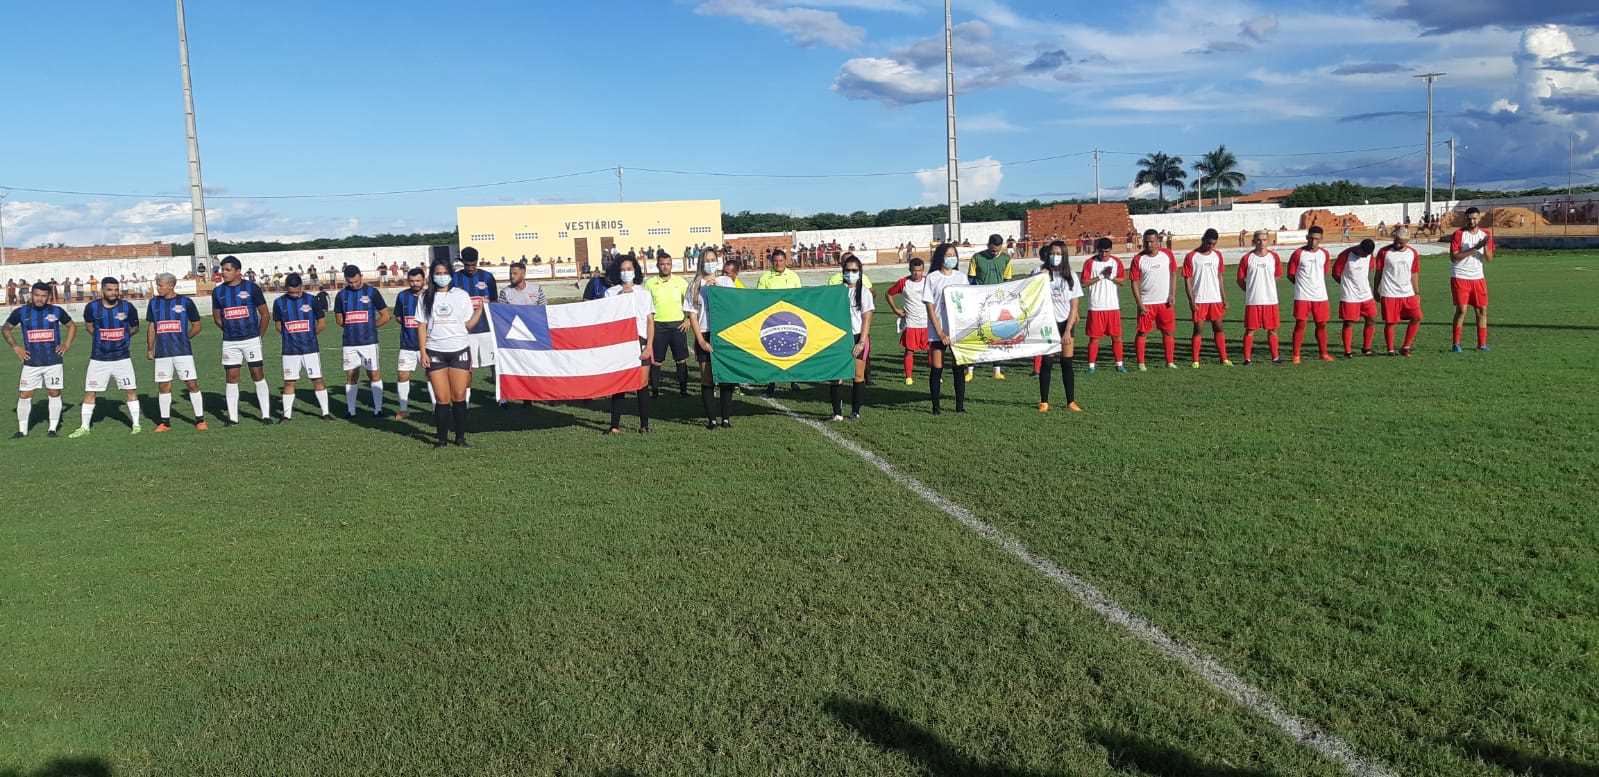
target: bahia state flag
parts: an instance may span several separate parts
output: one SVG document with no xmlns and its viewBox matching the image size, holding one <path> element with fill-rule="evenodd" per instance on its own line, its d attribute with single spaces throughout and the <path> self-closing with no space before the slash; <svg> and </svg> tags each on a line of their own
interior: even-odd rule
<svg viewBox="0 0 1599 777">
<path fill-rule="evenodd" d="M 634 301 L 619 297 L 549 306 L 489 304 L 487 310 L 496 348 L 497 399 L 553 401 L 598 398 L 618 393 L 638 391 L 648 382 L 648 372 L 642 363 Z"/>
<path fill-rule="evenodd" d="M 1041 274 L 997 285 L 951 286 L 944 291 L 949 330 L 957 361 L 962 365 L 1010 360 L 1058 353 L 1061 346 L 1047 274 Z"/>
<path fill-rule="evenodd" d="M 718 383 L 762 384 L 787 381 L 814 382 L 851 379 L 854 374 L 850 308 L 844 285 L 778 290 L 750 290 L 722 287 L 705 287 L 714 380 Z"/>
</svg>

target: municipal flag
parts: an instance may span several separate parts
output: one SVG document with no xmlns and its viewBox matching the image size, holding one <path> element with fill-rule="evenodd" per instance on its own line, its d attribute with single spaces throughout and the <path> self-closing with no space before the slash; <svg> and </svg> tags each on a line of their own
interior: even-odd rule
<svg viewBox="0 0 1599 777">
<path fill-rule="evenodd" d="M 713 379 L 719 383 L 764 384 L 778 382 L 815 382 L 852 379 L 854 372 L 849 300 L 844 286 L 775 290 L 750 290 L 722 287 L 706 287 L 704 291 L 711 328 Z"/>
<path fill-rule="evenodd" d="M 640 390 L 648 381 L 648 371 L 641 363 L 634 300 L 615 297 L 550 306 L 488 304 L 487 311 L 496 346 L 497 399 L 553 401 L 597 398 Z"/>
<path fill-rule="evenodd" d="M 1059 353 L 1060 342 L 1047 275 L 1040 274 L 1023 279 L 996 285 L 948 287 L 944 290 L 949 329 L 957 361 L 962 365 L 1012 360 Z"/>
</svg>

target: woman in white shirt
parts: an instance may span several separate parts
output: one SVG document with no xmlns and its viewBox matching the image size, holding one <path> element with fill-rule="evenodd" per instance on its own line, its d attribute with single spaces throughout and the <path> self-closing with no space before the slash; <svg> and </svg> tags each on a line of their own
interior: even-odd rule
<svg viewBox="0 0 1599 777">
<path fill-rule="evenodd" d="M 934 250 L 931 262 L 934 269 L 928 272 L 924 282 L 923 303 L 927 309 L 930 352 L 930 397 L 934 416 L 941 414 L 942 377 L 946 359 L 951 361 L 950 367 L 955 368 L 954 385 L 957 413 L 965 413 L 965 380 L 954 359 L 954 351 L 950 345 L 952 333 L 948 332 L 943 291 L 950 286 L 968 285 L 967 275 L 958 272 L 959 258 L 956 246 L 951 243 L 940 243 Z"/>
<path fill-rule="evenodd" d="M 435 397 L 436 448 L 446 447 L 448 432 L 453 428 L 456 446 L 469 447 L 465 436 L 467 405 L 465 397 L 471 380 L 470 329 L 477 324 L 484 313 L 482 308 L 475 309 L 469 293 L 454 286 L 451 263 L 441 259 L 430 264 L 431 283 L 419 303 L 417 312 L 419 357 Z"/>
<path fill-rule="evenodd" d="M 714 384 L 708 319 L 704 290 L 708 286 L 744 288 L 737 278 L 736 261 L 724 262 L 718 250 L 710 247 L 701 255 L 695 280 L 691 282 L 684 298 L 683 309 L 695 338 L 694 351 L 700 368 L 702 408 L 706 416 L 706 429 L 729 428 L 731 424 L 729 417 L 734 384 Z M 719 423 L 712 402 L 713 384 L 718 390 Z"/>
<path fill-rule="evenodd" d="M 1057 328 L 1061 338 L 1061 351 L 1059 357 L 1062 369 L 1062 380 L 1068 402 L 1067 408 L 1074 412 L 1083 412 L 1075 400 L 1074 369 L 1074 355 L 1075 345 L 1072 333 L 1079 315 L 1079 302 L 1084 293 L 1069 265 L 1069 256 L 1065 241 L 1056 240 L 1041 250 L 1042 264 L 1038 272 L 1050 274 L 1049 285 Z M 1038 364 L 1039 390 L 1039 413 L 1049 412 L 1051 372 L 1055 357 L 1042 357 Z"/>
<path fill-rule="evenodd" d="M 853 352 L 855 370 L 851 390 L 851 409 L 850 420 L 859 420 L 867 366 L 870 356 L 870 325 L 875 306 L 873 293 L 864 288 L 862 262 L 852 253 L 846 253 L 841 260 L 841 273 L 849 300 L 854 347 Z M 842 421 L 841 382 L 833 381 L 829 387 L 833 413 L 831 421 Z"/>
<path fill-rule="evenodd" d="M 626 296 L 635 301 L 635 317 L 637 321 L 639 342 L 641 346 L 640 359 L 641 366 L 646 370 L 653 365 L 653 341 L 655 332 L 653 299 L 640 283 L 642 279 L 636 260 L 628 256 L 624 256 L 614 262 L 612 267 L 613 283 L 605 292 L 606 297 Z M 640 420 L 639 433 L 650 433 L 649 414 L 649 392 L 646 385 L 636 392 L 638 416 Z M 620 392 L 612 395 L 610 405 L 611 418 L 607 434 L 621 434 L 621 410 L 625 392 Z"/>
</svg>

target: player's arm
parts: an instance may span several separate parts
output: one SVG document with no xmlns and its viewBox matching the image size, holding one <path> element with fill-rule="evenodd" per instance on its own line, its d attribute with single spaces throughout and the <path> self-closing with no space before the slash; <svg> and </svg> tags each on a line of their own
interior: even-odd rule
<svg viewBox="0 0 1599 777">
<path fill-rule="evenodd" d="M 189 324 L 189 330 L 188 335 L 191 339 L 199 336 L 202 328 L 200 315 L 197 308 L 191 299 L 186 302 Z"/>
<path fill-rule="evenodd" d="M 1297 275 L 1301 259 L 1301 251 L 1296 249 L 1290 258 L 1286 272 L 1291 285 L 1296 285 L 1297 279 Z"/>
<path fill-rule="evenodd" d="M 466 324 L 467 329 L 475 328 L 483 318 L 487 305 L 474 308 L 473 313 Z"/>
<path fill-rule="evenodd" d="M 708 353 L 713 351 L 706 337 L 706 333 L 701 331 L 699 323 L 699 316 L 694 310 L 686 311 L 686 319 L 690 324 L 696 340 L 700 348 Z"/>
<path fill-rule="evenodd" d="M 421 315 L 422 311 L 419 301 L 416 315 L 417 325 L 416 329 L 418 341 L 419 361 L 421 367 L 425 370 L 431 365 L 427 347 L 428 335 L 428 327 L 427 320 Z"/>
<path fill-rule="evenodd" d="M 1487 231 L 1487 235 L 1485 241 L 1479 248 L 1484 262 L 1491 262 L 1496 252 L 1496 244 L 1492 231 Z"/>
<path fill-rule="evenodd" d="M 20 359 L 25 362 L 27 357 L 26 350 L 18 345 L 14 338 L 13 331 L 20 319 L 19 313 L 21 309 L 13 310 L 11 315 L 7 320 L 3 327 L 0 327 L 0 338 L 3 338 L 5 342 Z"/>
<path fill-rule="evenodd" d="M 258 286 L 254 286 L 251 291 L 252 302 L 257 312 L 257 318 L 260 323 L 259 326 L 258 336 L 264 337 L 269 330 L 270 325 L 268 307 L 264 295 Z"/>
<path fill-rule="evenodd" d="M 1468 251 L 1462 251 L 1463 237 L 1463 231 L 1456 230 L 1451 239 L 1449 254 L 1450 263 L 1457 263 L 1466 258 L 1472 252 Z"/>
<path fill-rule="evenodd" d="M 903 294 L 904 284 L 904 279 L 902 278 L 890 287 L 887 292 L 886 299 L 889 306 L 897 318 L 904 318 L 906 314 L 905 310 L 900 307 L 896 300 L 899 295 Z"/>
<path fill-rule="evenodd" d="M 1126 281 L 1126 273 L 1124 265 L 1119 259 L 1115 259 L 1114 272 L 1109 278 L 1113 285 L 1120 286 L 1125 285 Z"/>
<path fill-rule="evenodd" d="M 130 306 L 130 310 L 129 314 L 131 319 L 128 332 L 129 336 L 137 334 L 141 327 L 140 319 L 136 309 Z"/>
<path fill-rule="evenodd" d="M 313 301 L 313 306 L 315 318 L 315 332 L 320 335 L 325 331 L 327 324 L 327 318 L 325 310 L 317 303 Z"/>
<path fill-rule="evenodd" d="M 344 327 L 344 311 L 343 294 L 341 291 L 335 298 L 334 302 L 333 315 L 336 322 L 340 327 Z M 323 323 L 319 320 L 319 326 Z M 319 327 L 318 331 L 322 331 Z"/>
<path fill-rule="evenodd" d="M 146 330 L 147 350 L 147 359 L 154 360 L 155 327 L 151 327 Z"/>
<path fill-rule="evenodd" d="M 1142 276 L 1141 267 L 1141 255 L 1134 257 L 1131 272 L 1131 278 L 1134 283 L 1138 282 Z M 1135 304 L 1136 315 L 1140 316 L 1144 315 L 1144 305 L 1142 302 L 1142 296 L 1139 292 L 1131 295 Z"/>
<path fill-rule="evenodd" d="M 1373 298 L 1380 303 L 1383 298 L 1381 291 L 1383 274 L 1385 272 L 1387 248 L 1383 248 L 1378 251 L 1371 263 L 1372 271 L 1372 290 Z"/>
<path fill-rule="evenodd" d="M 1240 261 L 1236 275 L 1236 283 L 1239 288 L 1247 291 L 1247 268 L 1252 254 L 1245 254 Z"/>
<path fill-rule="evenodd" d="M 1167 251 L 1166 253 L 1169 264 L 1169 273 L 1172 278 L 1176 277 L 1178 273 L 1177 263 L 1174 255 Z M 1176 287 L 1176 283 L 1170 283 L 1168 290 L 1168 297 L 1166 304 L 1175 308 Z"/>
<path fill-rule="evenodd" d="M 1347 265 L 1348 251 L 1340 253 L 1333 263 L 1331 273 L 1334 280 L 1341 283 L 1343 274 Z"/>
<path fill-rule="evenodd" d="M 1420 255 L 1418 250 L 1415 260 L 1412 262 L 1410 270 L 1412 289 L 1413 293 L 1419 297 L 1421 293 L 1419 285 L 1420 271 Z"/>
<path fill-rule="evenodd" d="M 392 320 L 392 312 L 380 291 L 375 296 L 374 308 L 376 308 L 378 315 L 376 327 L 381 328 L 387 324 Z"/>
<path fill-rule="evenodd" d="M 646 341 L 642 348 L 640 356 L 641 363 L 654 363 L 653 356 L 653 344 L 655 337 L 655 321 L 652 308 L 652 312 L 646 317 Z"/>
</svg>

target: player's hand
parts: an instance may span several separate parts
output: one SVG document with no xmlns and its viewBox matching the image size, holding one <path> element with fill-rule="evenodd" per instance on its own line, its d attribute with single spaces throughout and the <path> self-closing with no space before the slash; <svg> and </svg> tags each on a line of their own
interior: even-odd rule
<svg viewBox="0 0 1599 777">
<path fill-rule="evenodd" d="M 422 350 L 419 354 L 419 362 L 421 367 L 425 370 L 430 367 L 430 359 L 427 350 Z"/>
<path fill-rule="evenodd" d="M 701 350 L 707 353 L 712 353 L 713 350 L 710 344 L 703 338 L 698 338 L 698 344 Z"/>
<path fill-rule="evenodd" d="M 691 325 L 689 320 L 686 316 L 680 323 L 678 329 L 683 332 L 688 333 L 691 329 Z"/>
<path fill-rule="evenodd" d="M 27 353 L 26 349 L 20 346 L 14 346 L 11 348 L 21 361 L 26 362 L 27 358 Z M 60 350 L 58 346 L 58 352 Z"/>
<path fill-rule="evenodd" d="M 640 359 L 641 363 L 654 365 L 654 363 L 650 349 L 646 348 L 641 348 Z"/>
<path fill-rule="evenodd" d="M 147 349 L 147 360 L 153 361 L 155 358 L 153 349 Z"/>
</svg>

